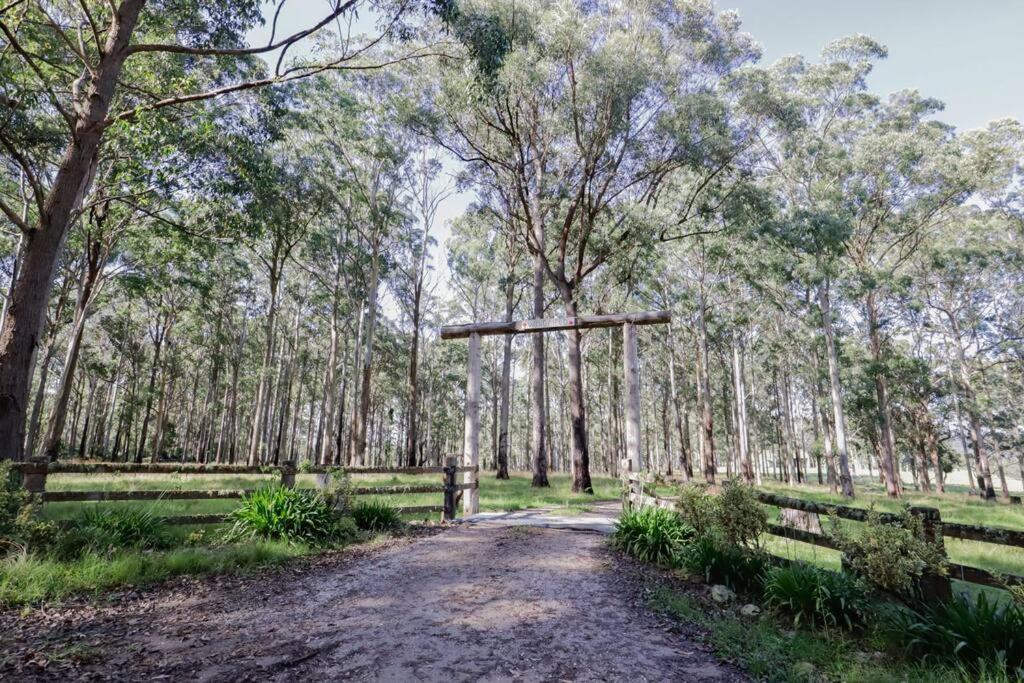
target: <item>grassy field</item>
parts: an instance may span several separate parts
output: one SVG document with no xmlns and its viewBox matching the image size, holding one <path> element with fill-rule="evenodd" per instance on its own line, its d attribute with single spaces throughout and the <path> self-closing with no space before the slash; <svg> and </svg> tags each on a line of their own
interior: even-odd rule
<svg viewBox="0 0 1024 683">
<path fill-rule="evenodd" d="M 529 473 L 514 473 L 509 480 L 496 480 L 490 472 L 482 472 L 480 480 L 480 502 L 482 510 L 516 510 L 541 507 L 577 507 L 593 500 L 617 499 L 619 495 L 619 480 L 606 477 L 593 478 L 594 495 L 572 493 L 570 475 L 554 474 L 549 477 L 551 487 L 539 489 L 532 487 Z M 274 483 L 278 475 L 203 475 L 181 474 L 155 475 L 121 474 L 57 474 L 47 478 L 47 491 L 115 490 L 120 491 L 146 490 L 233 489 L 251 489 Z M 218 500 L 179 500 L 51 503 L 44 506 L 44 515 L 51 519 L 71 519 L 88 505 L 147 506 L 159 515 L 188 515 L 226 513 L 238 505 L 237 499 Z M 358 475 L 351 478 L 354 486 L 381 486 L 442 483 L 440 475 Z M 378 496 L 395 506 L 441 505 L 441 493 Z M 295 484 L 302 489 L 315 487 L 315 475 L 299 474 Z M 359 497 L 363 501 L 373 496 Z"/>
<path fill-rule="evenodd" d="M 908 490 L 900 500 L 889 499 L 878 481 L 861 478 L 855 482 L 857 497 L 851 501 L 830 493 L 828 487 L 811 484 L 792 486 L 766 479 L 759 489 L 786 496 L 828 504 L 836 504 L 888 512 L 899 512 L 904 504 L 939 508 L 943 521 L 1019 530 L 1024 530 L 1024 506 L 1010 505 L 1000 502 L 986 502 L 975 496 L 970 496 L 966 487 L 953 486 L 944 494 L 923 494 Z M 948 555 L 953 562 L 980 568 L 997 573 L 1024 575 L 1024 548 L 947 538 L 945 542 Z M 769 535 L 765 540 L 768 550 L 774 554 L 791 559 L 797 559 L 835 570 L 840 567 L 840 553 L 833 550 Z M 659 496 L 673 495 L 676 487 L 666 484 L 655 488 Z M 857 522 L 844 520 L 840 523 L 854 531 L 862 525 Z M 769 505 L 771 521 L 777 518 L 778 508 Z M 829 521 L 823 518 L 822 523 L 827 531 Z"/>
<path fill-rule="evenodd" d="M 172 527 L 166 530 L 169 548 L 158 550 L 111 549 L 109 553 L 87 554 L 74 560 L 62 561 L 32 554 L 14 553 L 0 560 L 0 605 L 22 605 L 59 600 L 81 593 L 98 593 L 120 587 L 146 584 L 176 576 L 243 572 L 260 566 L 275 565 L 322 550 L 298 544 L 277 542 L 220 543 L 222 525 Z M 571 480 L 566 474 L 551 475 L 549 489 L 532 489 L 530 474 L 518 473 L 502 482 L 485 472 L 481 479 L 481 508 L 485 510 L 512 510 L 550 506 L 563 514 L 583 513 L 590 501 L 618 498 L 619 482 L 609 478 L 594 478 L 595 495 L 571 493 Z M 278 475 L 137 475 L 103 474 L 87 475 L 55 474 L 47 479 L 48 491 L 227 490 L 252 489 L 275 483 Z M 101 506 L 105 508 L 141 507 L 159 516 L 227 513 L 239 505 L 238 499 L 215 500 L 169 500 L 50 503 L 43 507 L 43 516 L 54 521 L 74 519 L 91 507 Z M 360 486 L 376 485 L 441 484 L 440 475 L 419 476 L 359 475 L 351 483 Z M 378 496 L 393 506 L 441 505 L 442 497 L 440 493 Z M 296 479 L 299 488 L 314 488 L 314 475 L 300 474 Z M 437 520 L 436 515 L 419 515 Z"/>
<path fill-rule="evenodd" d="M 830 493 L 827 487 L 808 485 L 791 487 L 768 481 L 760 488 L 783 495 L 830 504 L 840 504 L 897 513 L 904 504 L 939 508 L 944 521 L 1020 530 L 1024 528 L 1024 506 L 1013 506 L 997 502 L 986 502 L 976 497 L 970 497 L 966 490 L 954 490 L 942 495 L 907 492 L 900 501 L 889 499 L 876 481 L 870 482 L 859 481 L 857 498 L 852 502 Z M 947 553 L 953 562 L 981 568 L 998 573 L 1024 575 L 1024 548 L 947 538 L 945 542 Z M 836 551 L 776 537 L 771 537 L 768 544 L 773 553 L 793 559 L 800 559 L 838 570 L 840 554 Z M 851 528 L 856 529 L 860 523 L 844 521 Z M 772 516 L 777 515 L 777 509 L 772 507 Z"/>
</svg>

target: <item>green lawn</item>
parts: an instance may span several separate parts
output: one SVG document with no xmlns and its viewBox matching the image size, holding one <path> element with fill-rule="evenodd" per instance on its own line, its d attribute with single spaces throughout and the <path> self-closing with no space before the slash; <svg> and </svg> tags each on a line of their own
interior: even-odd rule
<svg viewBox="0 0 1024 683">
<path fill-rule="evenodd" d="M 480 479 L 480 505 L 482 510 L 516 510 L 548 506 L 567 507 L 597 500 L 617 499 L 619 495 L 619 481 L 608 477 L 593 477 L 594 495 L 572 493 L 571 478 L 568 474 L 554 474 L 549 477 L 550 488 L 532 488 L 530 473 L 514 473 L 509 480 L 496 480 L 491 472 L 482 472 Z M 276 482 L 278 475 L 212 475 L 178 474 L 156 475 L 124 474 L 59 474 L 48 477 L 47 491 L 124 490 L 250 489 Z M 113 505 L 148 506 L 158 515 L 187 515 L 227 513 L 237 505 L 237 499 L 218 500 L 180 500 L 50 503 L 45 506 L 44 515 L 51 519 L 73 519 L 86 505 Z M 351 482 L 358 486 L 381 486 L 442 483 L 440 475 L 355 475 Z M 407 506 L 440 505 L 443 501 L 441 493 L 425 493 L 378 496 L 396 507 Z M 296 481 L 297 487 L 310 488 L 315 487 L 315 475 L 299 474 Z"/>
<path fill-rule="evenodd" d="M 804 500 L 898 513 L 904 504 L 939 508 L 943 521 L 1011 529 L 1024 530 L 1024 506 L 1010 505 L 998 501 L 986 502 L 975 496 L 970 496 L 965 487 L 956 487 L 944 494 L 924 494 L 907 491 L 899 501 L 888 498 L 877 480 L 857 479 L 856 486 L 857 496 L 853 501 L 831 493 L 827 486 L 812 484 L 792 486 L 766 479 L 759 489 Z M 992 572 L 1024 576 L 1024 548 L 947 538 L 945 542 L 948 555 L 953 562 L 985 569 Z M 801 560 L 831 569 L 839 569 L 840 552 L 833 550 L 769 535 L 765 541 L 768 550 L 774 554 L 791 559 Z M 657 494 L 664 497 L 675 493 L 674 485 L 664 484 L 656 488 Z M 862 526 L 859 522 L 840 520 L 843 526 L 854 531 Z M 771 521 L 777 519 L 778 507 L 768 506 Z M 830 522 L 822 516 L 823 527 L 827 532 Z"/>
</svg>

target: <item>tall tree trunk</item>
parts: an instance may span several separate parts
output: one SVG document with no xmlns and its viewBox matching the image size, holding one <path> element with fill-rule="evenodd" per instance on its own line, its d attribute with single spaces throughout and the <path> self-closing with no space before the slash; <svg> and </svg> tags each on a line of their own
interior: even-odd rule
<svg viewBox="0 0 1024 683">
<path fill-rule="evenodd" d="M 253 405 L 253 416 L 248 455 L 248 463 L 251 467 L 262 461 L 263 438 L 269 413 L 271 373 L 273 359 L 278 300 L 278 293 L 280 274 L 275 266 L 269 272 L 269 291 L 270 297 L 265 328 L 264 346 L 256 395 Z"/>
<path fill-rule="evenodd" d="M 89 307 L 103 264 L 100 259 L 91 259 L 91 250 L 87 250 L 78 300 L 76 304 L 65 362 L 58 387 L 57 397 L 49 418 L 47 431 L 43 447 L 43 456 L 54 462 L 59 452 L 60 440 L 65 424 L 68 404 L 78 362 Z"/>
<path fill-rule="evenodd" d="M 509 399 L 512 376 L 512 335 L 504 335 L 502 339 L 502 369 L 501 402 L 498 418 L 498 479 L 509 479 Z M 505 322 L 510 323 L 512 319 L 512 310 L 515 304 L 515 280 L 510 272 L 505 287 Z"/>
<path fill-rule="evenodd" d="M 412 312 L 412 337 L 410 341 L 408 376 L 407 390 L 409 398 L 408 409 L 408 423 L 406 432 L 405 453 L 406 464 L 410 467 L 415 467 L 417 458 L 418 440 L 419 387 L 418 376 L 419 346 L 422 284 L 418 279 L 414 292 Z"/>
<path fill-rule="evenodd" d="M 876 371 L 874 376 L 881 455 L 881 464 L 884 474 L 887 493 L 890 497 L 900 497 L 900 483 L 895 463 L 894 442 L 887 379 L 883 365 L 884 361 L 880 330 L 879 313 L 875 290 L 870 290 L 866 298 L 867 319 L 870 348 Z"/>
<path fill-rule="evenodd" d="M 968 416 L 968 423 L 971 434 L 972 448 L 979 487 L 982 497 L 989 500 L 994 499 L 995 494 L 988 454 L 984 444 L 984 439 L 981 423 L 981 416 L 976 400 L 976 395 L 966 356 L 959 326 L 954 316 L 949 315 L 957 356 L 962 390 L 964 400 L 963 404 Z"/>
<path fill-rule="evenodd" d="M 544 408 L 544 378 L 545 342 L 543 334 L 532 334 L 531 338 L 532 348 L 530 383 L 531 399 L 531 447 L 532 487 L 549 487 L 546 435 L 546 416 Z M 534 197 L 531 208 L 534 214 L 534 235 L 538 252 L 533 254 L 533 300 L 532 311 L 534 319 L 542 319 L 544 315 L 544 288 L 545 272 L 542 252 L 544 248 L 544 236 L 543 227 L 539 220 L 540 215 L 539 198 Z"/>
<path fill-rule="evenodd" d="M 703 281 L 697 287 L 698 295 L 698 346 L 697 369 L 701 397 L 701 429 L 702 437 L 701 442 L 704 477 L 707 483 L 714 485 L 716 478 L 717 468 L 715 460 L 714 439 L 713 408 L 710 383 L 709 356 Z"/>
<path fill-rule="evenodd" d="M 380 268 L 379 244 L 374 242 L 371 257 L 371 266 L 366 305 L 366 315 L 363 333 L 363 342 L 360 395 L 360 401 L 353 442 L 352 465 L 357 466 L 363 465 L 367 446 L 367 427 L 371 402 L 371 384 L 373 364 L 374 339 Z"/>
<path fill-rule="evenodd" d="M 582 332 L 578 328 L 566 331 L 568 339 L 568 370 L 569 398 L 571 422 L 573 479 L 572 492 L 593 493 L 589 464 L 589 450 L 586 421 L 585 399 L 583 385 L 582 350 Z M 570 299 L 564 302 L 566 315 L 572 319 L 578 316 L 576 303 Z"/>
<path fill-rule="evenodd" d="M 829 282 L 827 278 L 819 287 L 818 292 L 819 309 L 822 317 L 822 327 L 825 340 L 833 423 L 838 461 L 839 488 L 843 496 L 853 498 L 855 494 L 854 487 L 849 465 L 849 453 L 846 432 L 845 420 L 839 371 L 838 355 L 835 342 L 830 303 Z"/>
<path fill-rule="evenodd" d="M 26 235 L 21 271 L 13 285 L 0 339 L 0 459 L 23 460 L 27 402 L 30 387 L 32 360 L 45 318 L 55 268 L 67 234 L 93 179 L 103 133 L 109 125 L 107 118 L 124 63 L 132 34 L 145 0 L 123 0 L 113 13 L 103 50 L 76 112 L 73 134 L 65 150 L 43 203 L 36 228 Z"/>
<path fill-rule="evenodd" d="M 749 447 L 749 434 L 747 410 L 746 389 L 744 378 L 742 342 L 734 337 L 733 344 L 733 362 L 734 396 L 736 407 L 736 428 L 739 458 L 743 477 L 747 484 L 752 484 L 755 478 L 753 463 Z"/>
<path fill-rule="evenodd" d="M 669 380 L 673 406 L 675 425 L 678 435 L 680 445 L 679 454 L 680 473 L 684 481 L 689 481 L 693 476 L 692 464 L 690 458 L 688 428 L 684 430 L 684 413 L 686 409 L 680 405 L 680 393 L 677 388 L 676 379 L 676 351 L 672 325 L 669 323 L 668 328 L 669 362 Z M 681 399 L 685 406 L 685 388 Z"/>
</svg>

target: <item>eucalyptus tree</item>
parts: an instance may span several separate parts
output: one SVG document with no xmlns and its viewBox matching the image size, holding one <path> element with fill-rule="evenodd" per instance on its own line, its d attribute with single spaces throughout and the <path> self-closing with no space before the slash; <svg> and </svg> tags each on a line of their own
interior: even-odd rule
<svg viewBox="0 0 1024 683">
<path fill-rule="evenodd" d="M 641 215 L 667 175 L 687 167 L 706 168 L 717 161 L 705 140 L 721 130 L 723 110 L 713 93 L 724 75 L 754 56 L 756 50 L 732 13 L 716 15 L 709 3 L 595 3 L 583 6 L 539 0 L 513 6 L 492 2 L 466 2 L 456 26 L 472 32 L 465 42 L 476 67 L 472 71 L 448 69 L 441 102 L 450 130 L 446 143 L 465 161 L 487 172 L 494 190 L 508 194 L 506 202 L 516 218 L 517 236 L 534 258 L 534 316 L 542 314 L 544 277 L 552 284 L 568 317 L 579 314 L 587 277 L 613 260 L 630 258 L 633 250 L 657 237 Z M 571 414 L 574 490 L 591 492 L 580 331 L 568 334 L 569 397 Z M 534 405 L 542 403 L 543 340 L 534 341 Z M 542 457 L 543 438 L 534 437 L 534 458 Z"/>
<path fill-rule="evenodd" d="M 290 47 L 366 4 L 357 0 L 333 0 L 320 16 L 309 19 L 301 31 L 281 37 L 275 29 L 284 3 L 275 8 L 273 36 L 265 46 L 247 47 L 245 32 L 262 21 L 261 3 L 254 0 L 224 0 L 202 3 L 132 0 L 72 3 L 24 0 L 6 4 L 0 11 L 0 74 L 4 74 L 0 107 L 5 124 L 0 130 L 4 178 L 0 185 L 0 211 L 22 234 L 18 275 L 11 286 L 0 345 L 0 457 L 21 459 L 31 362 L 42 327 L 55 269 L 67 234 L 80 215 L 106 141 L 115 129 L 143 130 L 153 112 L 174 109 L 185 115 L 206 101 L 332 69 L 370 66 L 367 49 L 377 41 L 372 37 L 345 41 L 345 49 L 318 60 L 288 60 Z M 21 207 L 10 198 L 11 170 L 24 177 L 27 199 Z M 375 3 L 396 21 L 385 22 L 385 33 L 402 24 L 397 19 L 408 3 Z M 269 69 L 256 56 L 278 54 L 274 69 Z M 36 132 L 45 133 L 46 144 L 36 144 Z"/>
</svg>

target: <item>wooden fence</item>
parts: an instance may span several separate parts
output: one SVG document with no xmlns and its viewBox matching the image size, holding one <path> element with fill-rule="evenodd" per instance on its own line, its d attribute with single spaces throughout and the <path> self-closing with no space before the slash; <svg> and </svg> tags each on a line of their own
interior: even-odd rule
<svg viewBox="0 0 1024 683">
<path fill-rule="evenodd" d="M 100 474 L 279 475 L 281 486 L 294 487 L 298 469 L 291 463 L 273 466 L 254 466 L 213 464 L 86 462 L 54 462 L 34 461 L 14 464 L 12 470 L 20 476 L 23 487 L 46 503 L 102 501 L 213 500 L 240 499 L 255 489 L 127 490 L 52 491 L 46 489 L 47 477 L 53 474 Z M 401 514 L 420 514 L 441 513 L 441 520 L 454 520 L 458 492 L 478 488 L 475 475 L 469 483 L 456 484 L 456 473 L 478 473 L 478 466 L 458 466 L 456 458 L 448 458 L 444 467 L 369 467 L 335 468 L 319 467 L 303 469 L 303 473 L 325 475 L 335 471 L 348 475 L 371 474 L 442 475 L 442 483 L 380 486 L 352 486 L 345 491 L 349 495 L 356 496 L 442 493 L 442 503 L 438 505 L 407 506 L 395 508 Z M 225 521 L 226 514 L 167 516 L 162 518 L 167 524 L 178 525 L 216 524 Z"/>
<path fill-rule="evenodd" d="M 1024 531 L 947 522 L 942 522 L 940 509 L 929 507 L 911 507 L 909 512 L 922 518 L 924 530 L 934 541 L 942 544 L 944 538 L 954 538 L 1024 548 Z M 863 508 L 826 504 L 764 492 L 758 492 L 759 502 L 785 510 L 792 510 L 818 515 L 834 516 L 843 519 L 860 522 L 867 522 L 869 511 Z M 976 584 L 1001 588 L 1010 585 L 1024 585 L 1024 576 L 1001 574 L 997 575 L 983 569 L 949 561 L 948 565 L 950 578 Z M 638 507 L 654 505 L 675 510 L 675 499 L 656 496 L 644 490 L 643 474 L 629 473 L 625 475 L 628 484 L 628 503 Z M 836 550 L 837 545 L 831 536 L 783 524 L 771 523 L 767 532 L 773 535 Z M 900 516 L 892 513 L 879 513 L 880 520 L 888 523 L 899 521 Z"/>
</svg>

